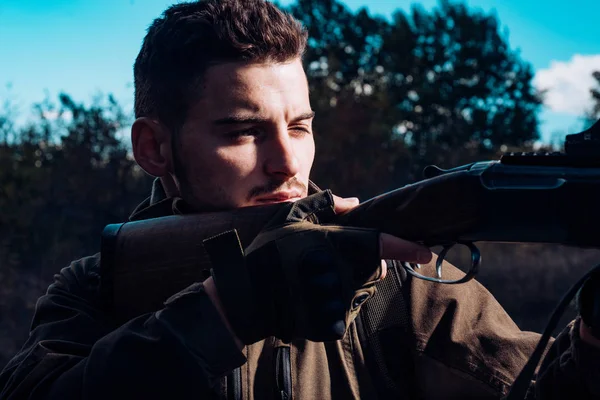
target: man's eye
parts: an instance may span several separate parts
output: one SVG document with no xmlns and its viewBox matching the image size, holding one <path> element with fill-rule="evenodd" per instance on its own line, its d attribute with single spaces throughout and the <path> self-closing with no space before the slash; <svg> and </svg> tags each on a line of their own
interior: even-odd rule
<svg viewBox="0 0 600 400">
<path fill-rule="evenodd" d="M 231 132 L 227 134 L 227 137 L 231 139 L 242 139 L 246 137 L 253 136 L 257 136 L 261 134 L 261 131 L 255 128 L 250 128 L 243 130 L 239 131 Z"/>
<path fill-rule="evenodd" d="M 295 136 L 300 136 L 309 135 L 311 134 L 311 130 L 306 127 L 292 127 L 291 130 Z"/>
</svg>

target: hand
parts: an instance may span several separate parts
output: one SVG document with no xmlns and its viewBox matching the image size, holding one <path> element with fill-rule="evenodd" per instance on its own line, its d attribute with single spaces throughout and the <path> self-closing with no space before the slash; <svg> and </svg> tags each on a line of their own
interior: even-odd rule
<svg viewBox="0 0 600 400">
<path fill-rule="evenodd" d="M 432 258 L 432 253 L 428 248 L 393 236 L 382 232 L 380 235 L 381 260 L 381 269 L 382 267 L 381 279 L 384 279 L 387 274 L 387 264 L 385 259 L 398 260 L 423 264 L 429 263 Z M 341 214 L 351 210 L 361 203 L 357 197 L 342 198 L 333 194 L 334 202 L 334 210 L 336 214 Z M 410 261 L 418 258 L 420 261 Z"/>
<path fill-rule="evenodd" d="M 429 262 L 432 253 L 422 246 L 368 229 L 324 225 L 335 216 L 335 211 L 357 205 L 356 201 L 335 201 L 330 192 L 326 191 L 287 205 L 265 228 L 245 251 L 241 250 L 236 232 L 232 231 L 207 240 L 205 246 L 213 264 L 213 278 L 205 282 L 206 290 L 229 323 L 234 334 L 246 345 L 272 335 L 287 341 L 297 337 L 320 342 L 342 338 L 350 323 L 357 315 L 363 300 L 374 293 L 374 284 L 383 277 L 382 257 L 420 263 Z"/>
</svg>

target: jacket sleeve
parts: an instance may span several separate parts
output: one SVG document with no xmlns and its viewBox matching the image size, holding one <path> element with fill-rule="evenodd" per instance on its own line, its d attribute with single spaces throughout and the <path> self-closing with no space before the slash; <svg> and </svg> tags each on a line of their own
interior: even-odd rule
<svg viewBox="0 0 600 400">
<path fill-rule="evenodd" d="M 424 398 L 499 399 L 505 396 L 537 345 L 541 335 L 520 330 L 490 292 L 478 282 L 474 280 L 458 285 L 445 285 L 409 278 L 406 287 L 415 339 L 415 370 L 418 389 Z M 548 400 L 569 398 L 586 399 L 600 399 L 600 350 L 581 341 L 578 332 L 578 320 L 574 320 L 556 339 L 551 340 L 535 380 L 531 385 L 527 399 Z M 445 278 L 458 279 L 463 274 L 450 264 L 444 263 Z M 432 262 L 422 267 L 429 276 L 434 274 L 435 256 Z"/>
<path fill-rule="evenodd" d="M 558 336 L 543 361 L 538 373 L 536 381 L 533 387 L 534 399 L 545 400 L 550 400 L 570 398 L 579 399 L 600 399 L 600 349 L 581 340 L 579 333 L 580 318 L 578 317 L 565 328 Z"/>
<path fill-rule="evenodd" d="M 86 399 L 131 398 L 208 398 L 222 376 L 241 365 L 246 361 L 199 282 L 191 286 L 169 299 L 161 310 L 138 317 L 119 327 L 112 326 L 110 316 L 103 312 L 98 294 L 99 284 L 98 266 L 99 255 L 74 262 L 55 276 L 55 281 L 37 303 L 29 337 L 20 352 L 9 362 L 0 375 L 0 399 Z"/>
</svg>

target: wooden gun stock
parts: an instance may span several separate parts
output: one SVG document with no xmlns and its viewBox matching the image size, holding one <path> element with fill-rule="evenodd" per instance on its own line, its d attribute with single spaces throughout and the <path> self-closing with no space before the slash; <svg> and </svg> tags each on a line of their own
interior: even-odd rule
<svg viewBox="0 0 600 400">
<path fill-rule="evenodd" d="M 136 316 L 161 309 L 164 301 L 174 294 L 196 282 L 202 281 L 207 278 L 211 267 L 202 243 L 204 239 L 236 228 L 243 246 L 247 246 L 259 232 L 266 222 L 272 218 L 281 205 L 276 204 L 266 206 L 242 208 L 233 211 L 171 216 L 118 224 L 107 225 L 102 234 L 101 259 L 101 295 L 107 308 L 113 311 L 118 323 L 122 323 Z"/>
</svg>

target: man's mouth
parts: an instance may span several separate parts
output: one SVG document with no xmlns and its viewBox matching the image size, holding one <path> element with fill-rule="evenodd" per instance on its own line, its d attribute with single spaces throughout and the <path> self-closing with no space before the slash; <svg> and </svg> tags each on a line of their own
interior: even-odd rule
<svg viewBox="0 0 600 400">
<path fill-rule="evenodd" d="M 278 192 L 260 197 L 255 200 L 259 203 L 273 203 L 299 200 L 303 195 L 298 191 L 281 191 L 283 192 Z"/>
</svg>

